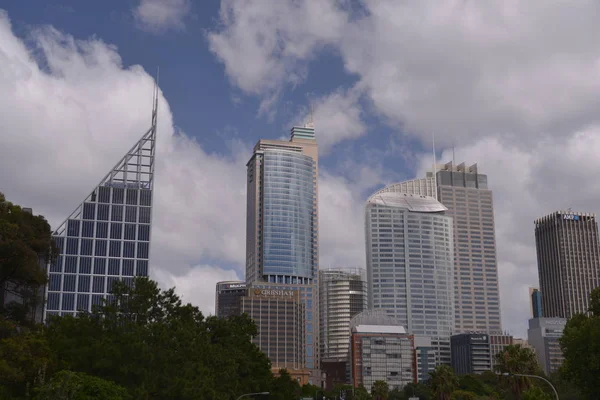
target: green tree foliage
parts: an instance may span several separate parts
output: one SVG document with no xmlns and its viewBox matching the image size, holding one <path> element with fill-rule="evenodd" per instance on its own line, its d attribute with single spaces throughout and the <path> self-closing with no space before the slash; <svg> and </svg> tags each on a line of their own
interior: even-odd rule
<svg viewBox="0 0 600 400">
<path fill-rule="evenodd" d="M 37 394 L 34 400 L 130 400 L 131 398 L 126 389 L 112 382 L 81 373 L 77 373 L 69 371 L 60 371 L 46 384 L 37 390 Z"/>
<path fill-rule="evenodd" d="M 387 400 L 389 396 L 389 387 L 386 381 L 378 380 L 373 383 L 371 391 L 372 399 L 375 400 Z"/>
<path fill-rule="evenodd" d="M 428 400 L 432 398 L 429 386 L 423 383 L 413 384 L 415 383 L 408 383 L 401 389 L 395 389 L 390 392 L 388 400 L 407 400 L 412 397 L 417 397 L 421 400 Z"/>
<path fill-rule="evenodd" d="M 54 257 L 54 247 L 52 239 L 50 226 L 43 217 L 34 215 L 7 201 L 4 195 L 0 192 L 0 315 L 24 323 L 30 322 L 28 317 L 32 309 L 40 304 L 43 299 L 39 298 L 37 289 L 46 282 L 46 274 L 40 263 L 44 264 Z M 6 304 L 5 298 L 10 293 L 22 300 Z"/>
<path fill-rule="evenodd" d="M 540 374 L 540 369 L 535 354 L 531 349 L 523 347 L 519 345 L 509 345 L 495 356 L 496 366 L 497 372 L 501 374 L 526 374 L 535 375 Z M 522 393 L 531 387 L 531 383 L 529 378 L 516 376 L 502 376 L 503 380 L 508 383 L 515 398 L 519 400 Z"/>
<path fill-rule="evenodd" d="M 565 359 L 562 368 L 562 372 L 566 378 L 579 388 L 582 394 L 582 398 L 597 399 L 600 391 L 600 288 L 596 288 L 590 294 L 590 315 L 579 314 L 572 317 L 567 323 L 562 336 L 560 342 Z"/>
<path fill-rule="evenodd" d="M 534 386 L 524 392 L 522 396 L 522 400 L 553 400 L 553 396 L 543 391 L 540 387 Z"/>
<path fill-rule="evenodd" d="M 273 384 L 272 382 L 269 398 L 269 400 L 290 400 L 297 399 L 301 392 L 300 386 L 296 380 L 294 380 L 286 369 L 281 369 L 277 377 L 273 379 Z"/>
<path fill-rule="evenodd" d="M 450 400 L 452 394 L 458 387 L 459 382 L 452 368 L 446 365 L 438 365 L 434 371 L 430 372 L 430 379 L 428 380 L 428 384 L 431 390 L 434 399 L 441 400 Z"/>
<path fill-rule="evenodd" d="M 478 396 L 474 393 L 469 391 L 462 390 L 458 389 L 460 390 L 456 390 L 452 393 L 451 398 L 453 400 L 476 400 Z"/>
<path fill-rule="evenodd" d="M 355 399 L 358 400 L 371 400 L 371 396 L 366 388 L 361 384 L 356 388 L 355 393 Z"/>
<path fill-rule="evenodd" d="M 53 319 L 44 333 L 53 352 L 58 355 L 57 369 L 81 372 L 112 381 L 126 388 L 134 399 L 231 399 L 245 393 L 267 391 L 272 378 L 269 360 L 250 340 L 256 333 L 256 326 L 246 315 L 225 320 L 214 317 L 205 318 L 197 308 L 190 305 L 183 305 L 173 289 L 161 291 L 154 282 L 144 278 L 138 278 L 132 288 L 118 283 L 113 290 L 115 302 L 78 317 L 64 317 Z"/>
</svg>

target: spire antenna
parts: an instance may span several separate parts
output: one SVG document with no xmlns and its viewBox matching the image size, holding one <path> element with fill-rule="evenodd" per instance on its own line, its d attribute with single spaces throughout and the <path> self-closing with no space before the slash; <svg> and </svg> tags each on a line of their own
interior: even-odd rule
<svg viewBox="0 0 600 400">
<path fill-rule="evenodd" d="M 433 188 L 432 193 L 434 198 L 437 200 L 437 185 L 436 168 L 437 170 L 436 161 L 435 138 L 435 133 L 432 133 L 432 145 L 433 165 Z"/>
<path fill-rule="evenodd" d="M 159 67 L 157 67 L 157 70 L 155 82 L 153 90 L 153 94 L 152 115 L 152 126 L 155 127 L 157 122 L 158 101 L 159 93 Z"/>
<path fill-rule="evenodd" d="M 305 124 L 305 127 L 308 128 L 314 128 L 314 105 L 312 101 L 310 99 L 309 102 L 309 112 L 308 116 L 307 121 Z"/>
</svg>

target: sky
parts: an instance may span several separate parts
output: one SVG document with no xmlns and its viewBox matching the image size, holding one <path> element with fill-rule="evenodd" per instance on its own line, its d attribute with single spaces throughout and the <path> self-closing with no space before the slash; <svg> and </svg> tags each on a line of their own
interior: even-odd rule
<svg viewBox="0 0 600 400">
<path fill-rule="evenodd" d="M 33 208 L 56 228 L 149 127 L 154 80 L 158 75 L 160 92 L 151 276 L 165 288 L 175 286 L 178 293 L 207 313 L 213 313 L 216 281 L 243 278 L 245 254 L 245 165 L 258 138 L 288 138 L 291 126 L 306 121 L 311 105 L 320 151 L 320 268 L 365 267 L 364 236 L 364 200 L 383 185 L 422 176 L 431 166 L 434 135 L 438 162 L 451 162 L 453 146 L 457 162 L 477 163 L 494 194 L 503 329 L 524 338 L 529 316 L 528 287 L 538 285 L 533 220 L 555 210 L 600 211 L 600 156 L 600 50 L 598 46 L 600 5 L 597 1 L 431 0 L 220 0 L 106 0 L 101 2 L 21 0 L 3 0 L 0 4 L 0 190 L 13 202 Z"/>
</svg>

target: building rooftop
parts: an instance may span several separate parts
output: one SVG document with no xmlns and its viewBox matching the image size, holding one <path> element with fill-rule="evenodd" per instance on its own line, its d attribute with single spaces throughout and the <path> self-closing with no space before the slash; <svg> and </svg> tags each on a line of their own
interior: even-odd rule
<svg viewBox="0 0 600 400">
<path fill-rule="evenodd" d="M 378 325 L 358 325 L 354 327 L 353 326 L 352 331 L 356 333 L 380 333 L 401 334 L 407 334 L 406 329 L 402 326 Z"/>
<path fill-rule="evenodd" d="M 373 195 L 367 200 L 367 204 L 372 204 L 388 206 L 401 208 L 405 208 L 412 212 L 441 212 L 449 210 L 434 198 L 430 196 L 417 195 L 395 192 L 378 192 Z"/>
</svg>

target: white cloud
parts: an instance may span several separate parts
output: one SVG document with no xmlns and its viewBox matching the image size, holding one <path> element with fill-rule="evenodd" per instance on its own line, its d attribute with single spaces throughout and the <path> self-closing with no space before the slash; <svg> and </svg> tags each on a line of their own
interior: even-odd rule
<svg viewBox="0 0 600 400">
<path fill-rule="evenodd" d="M 254 2 L 222 0 L 220 10 L 220 26 L 214 31 L 209 33 L 208 38 L 210 49 L 224 65 L 227 75 L 233 84 L 247 93 L 263 96 L 261 111 L 266 113 L 274 106 L 282 85 L 289 84 L 294 85 L 304 80 L 306 73 L 306 62 L 312 59 L 322 47 L 338 41 L 347 18 L 345 14 L 339 11 L 338 0 L 308 0 L 292 1 L 269 0 Z"/>
<path fill-rule="evenodd" d="M 191 10 L 191 0 L 141 0 L 133 12 L 134 17 L 140 29 L 155 33 L 163 33 L 169 30 L 181 30 L 185 28 L 184 20 Z"/>
</svg>

